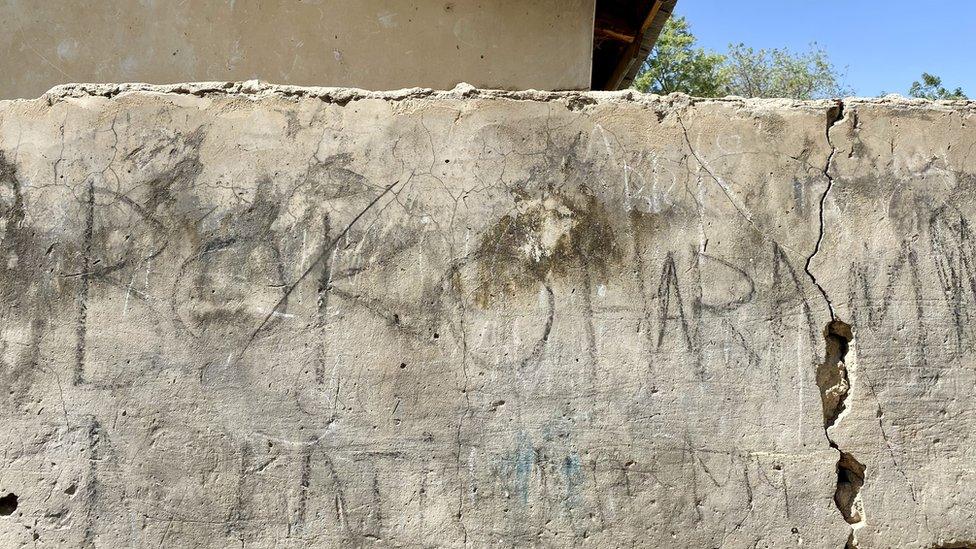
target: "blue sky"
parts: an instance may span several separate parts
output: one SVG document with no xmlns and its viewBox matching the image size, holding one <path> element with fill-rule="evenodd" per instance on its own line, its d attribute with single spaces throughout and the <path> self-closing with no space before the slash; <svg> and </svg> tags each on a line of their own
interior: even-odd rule
<svg viewBox="0 0 976 549">
<path fill-rule="evenodd" d="M 787 47 L 793 50 L 806 50 L 811 42 L 816 42 L 825 49 L 836 66 L 847 69 L 846 83 L 857 95 L 874 96 L 882 92 L 907 94 L 909 86 L 925 71 L 941 76 L 945 87 L 961 86 L 969 97 L 976 97 L 976 0 L 820 0 L 753 0 L 746 2 L 731 2 L 727 0 L 679 0 L 675 13 L 687 18 L 700 46 L 717 51 L 725 51 L 729 43 L 742 42 L 755 48 Z"/>
</svg>

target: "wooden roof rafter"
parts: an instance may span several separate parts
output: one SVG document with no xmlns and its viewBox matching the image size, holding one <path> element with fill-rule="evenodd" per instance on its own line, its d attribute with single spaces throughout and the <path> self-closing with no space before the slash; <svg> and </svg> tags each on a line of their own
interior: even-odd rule
<svg viewBox="0 0 976 549">
<path fill-rule="evenodd" d="M 630 86 L 636 76 L 642 62 L 651 51 L 667 20 L 671 15 L 677 0 L 597 0 L 594 30 L 594 47 L 592 89 L 599 90 L 611 90 L 620 89 Z"/>
</svg>

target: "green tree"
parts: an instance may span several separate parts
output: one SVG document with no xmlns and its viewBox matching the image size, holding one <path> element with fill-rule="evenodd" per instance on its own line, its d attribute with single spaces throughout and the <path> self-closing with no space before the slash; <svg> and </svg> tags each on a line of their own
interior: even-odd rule
<svg viewBox="0 0 976 549">
<path fill-rule="evenodd" d="M 691 34 L 688 23 L 684 17 L 670 19 L 659 37 L 654 49 L 642 66 L 639 76 L 635 79 L 634 87 L 640 91 L 661 94 L 680 92 L 703 97 L 723 96 L 728 79 L 723 68 L 725 57 L 696 46 L 696 38 Z"/>
<path fill-rule="evenodd" d="M 730 47 L 724 68 L 730 81 L 727 87 L 728 94 L 748 97 L 810 99 L 827 98 L 848 95 L 851 91 L 842 84 L 843 73 L 834 67 L 825 51 L 813 43 L 809 51 L 801 53 L 779 48 L 755 50 L 740 43 Z"/>
<path fill-rule="evenodd" d="M 785 49 L 765 49 L 755 50 L 742 44 L 730 45 L 727 54 L 715 53 L 696 46 L 696 40 L 685 17 L 668 20 L 651 54 L 642 66 L 634 85 L 637 90 L 661 94 L 681 92 L 700 97 L 715 97 L 727 95 L 736 95 L 748 97 L 785 97 L 799 99 L 812 99 L 845 95 L 850 91 L 842 84 L 843 74 L 832 65 L 825 51 L 814 45 L 806 53 L 795 53 Z"/>
<path fill-rule="evenodd" d="M 964 100 L 968 98 L 960 87 L 958 87 L 951 91 L 942 86 L 942 79 L 932 74 L 922 72 L 922 82 L 916 81 L 913 82 L 909 91 L 911 97 L 935 100 L 946 99 L 960 99 Z"/>
</svg>

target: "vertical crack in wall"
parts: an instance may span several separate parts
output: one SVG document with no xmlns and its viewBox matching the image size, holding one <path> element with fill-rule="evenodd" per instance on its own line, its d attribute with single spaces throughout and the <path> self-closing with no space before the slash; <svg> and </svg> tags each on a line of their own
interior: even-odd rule
<svg viewBox="0 0 976 549">
<path fill-rule="evenodd" d="M 846 359 L 854 338 L 851 326 L 839 320 L 832 320 L 824 330 L 826 349 L 824 362 L 817 368 L 816 381 L 821 393 L 825 435 L 831 447 L 839 452 L 839 458 L 836 465 L 837 479 L 834 497 L 834 501 L 847 523 L 851 525 L 852 529 L 846 547 L 857 547 L 856 531 L 865 524 L 865 515 L 860 493 L 865 480 L 865 466 L 850 453 L 839 447 L 831 436 L 830 430 L 839 420 L 847 408 L 847 401 L 851 392 L 851 381 Z"/>
<path fill-rule="evenodd" d="M 828 294 L 811 270 L 812 263 L 822 247 L 825 234 L 825 207 L 827 198 L 835 183 L 830 171 L 837 150 L 832 141 L 831 134 L 833 127 L 845 118 L 844 102 L 838 99 L 835 104 L 827 110 L 825 135 L 830 151 L 823 169 L 827 184 L 819 202 L 819 232 L 815 247 L 805 264 L 805 272 L 824 298 L 831 319 L 824 331 L 826 346 L 824 361 L 817 369 L 816 380 L 822 399 L 825 435 L 831 448 L 838 450 L 839 456 L 836 466 L 837 479 L 834 496 L 834 502 L 847 523 L 851 525 L 851 532 L 845 546 L 849 548 L 857 547 L 856 531 L 865 524 L 865 515 L 860 493 L 865 480 L 866 467 L 851 454 L 838 446 L 831 436 L 830 430 L 839 420 L 847 408 L 847 401 L 851 392 L 851 382 L 847 364 L 847 356 L 854 338 L 851 326 L 837 319 Z"/>
<path fill-rule="evenodd" d="M 830 152 L 823 168 L 823 174 L 828 182 L 819 202 L 819 232 L 814 251 L 807 259 L 804 269 L 808 276 L 819 291 L 825 300 L 831 319 L 835 319 L 832 303 L 827 293 L 817 280 L 811 269 L 811 265 L 814 259 L 819 252 L 825 235 L 825 206 L 826 200 L 834 184 L 834 180 L 830 173 L 830 168 L 834 157 L 837 151 L 831 140 L 830 132 L 834 126 L 844 118 L 844 102 L 838 99 L 835 104 L 827 110 L 827 117 L 825 134 L 827 143 L 830 148 Z"/>
</svg>

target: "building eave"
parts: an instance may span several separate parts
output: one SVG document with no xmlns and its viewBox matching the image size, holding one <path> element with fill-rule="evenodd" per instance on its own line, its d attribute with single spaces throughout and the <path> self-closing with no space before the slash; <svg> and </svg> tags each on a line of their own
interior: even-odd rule
<svg viewBox="0 0 976 549">
<path fill-rule="evenodd" d="M 594 30 L 594 45 L 592 90 L 615 90 L 629 87 L 635 79 L 643 61 L 650 53 L 667 20 L 671 17 L 677 0 L 597 0 Z"/>
</svg>

